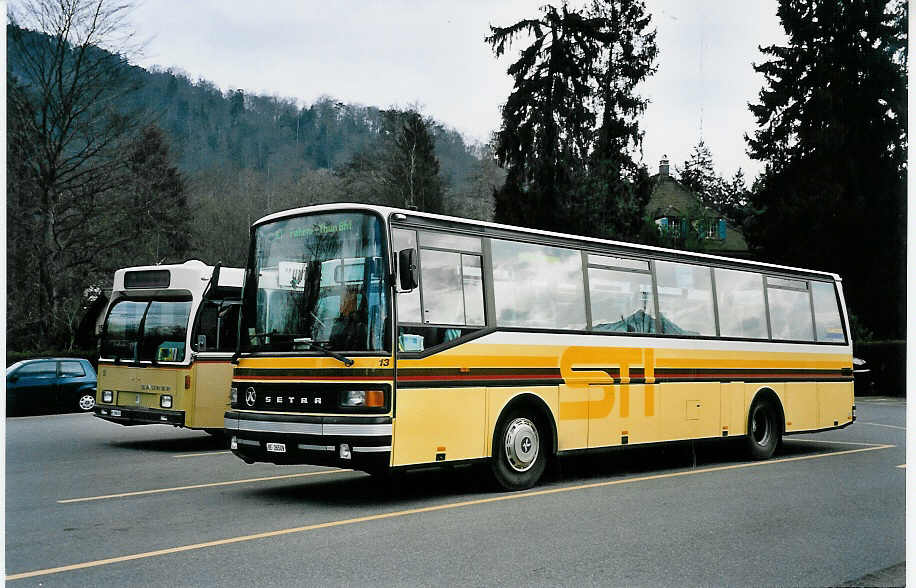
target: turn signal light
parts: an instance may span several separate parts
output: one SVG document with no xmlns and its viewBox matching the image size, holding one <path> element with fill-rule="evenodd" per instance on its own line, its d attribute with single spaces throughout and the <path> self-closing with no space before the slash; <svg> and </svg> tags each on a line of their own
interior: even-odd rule
<svg viewBox="0 0 916 588">
<path fill-rule="evenodd" d="M 384 392 L 381 390 L 367 390 L 366 393 L 366 406 L 371 407 L 384 407 Z"/>
<path fill-rule="evenodd" d="M 191 387 L 191 376 L 189 375 L 185 375 L 184 384 L 184 388 L 188 391 Z"/>
</svg>

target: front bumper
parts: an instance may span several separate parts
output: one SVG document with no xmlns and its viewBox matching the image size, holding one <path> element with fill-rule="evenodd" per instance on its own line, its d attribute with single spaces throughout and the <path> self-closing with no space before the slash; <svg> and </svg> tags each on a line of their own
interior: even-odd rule
<svg viewBox="0 0 916 588">
<path fill-rule="evenodd" d="M 227 411 L 224 416 L 226 435 L 233 439 L 232 452 L 246 462 L 266 462 L 278 464 L 301 464 L 322 465 L 373 471 L 386 467 L 390 464 L 392 436 L 392 420 L 390 416 L 370 417 L 315 416 Z M 283 444 L 284 452 L 267 450 L 269 444 Z"/>
<path fill-rule="evenodd" d="M 113 405 L 96 405 L 94 412 L 95 416 L 108 421 L 128 426 L 147 424 L 167 424 L 181 427 L 185 426 L 185 411 L 143 408 L 129 408 Z"/>
</svg>

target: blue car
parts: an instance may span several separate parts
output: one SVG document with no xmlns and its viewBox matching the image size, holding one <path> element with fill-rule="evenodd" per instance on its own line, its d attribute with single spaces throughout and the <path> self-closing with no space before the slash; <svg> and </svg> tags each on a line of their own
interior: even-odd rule
<svg viewBox="0 0 916 588">
<path fill-rule="evenodd" d="M 95 371 L 88 360 L 76 358 L 44 358 L 21 361 L 7 368 L 6 385 L 7 415 L 53 412 L 58 410 L 87 412 L 92 410 L 95 404 L 97 380 Z"/>
</svg>

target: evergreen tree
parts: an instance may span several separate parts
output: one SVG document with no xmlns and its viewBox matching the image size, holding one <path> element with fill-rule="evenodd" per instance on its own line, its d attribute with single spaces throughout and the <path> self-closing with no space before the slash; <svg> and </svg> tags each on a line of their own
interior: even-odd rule
<svg viewBox="0 0 916 588">
<path fill-rule="evenodd" d="M 879 335 L 898 337 L 904 333 L 905 246 L 906 128 L 906 51 L 907 3 L 885 0 L 781 0 L 777 13 L 788 36 L 788 44 L 760 49 L 770 59 L 754 68 L 765 76 L 765 85 L 751 110 L 757 120 L 757 130 L 746 138 L 751 156 L 766 163 L 765 171 L 755 184 L 750 204 L 755 213 L 745 224 L 749 241 L 759 255 L 773 261 L 834 271 L 844 275 L 849 308 Z"/>
<path fill-rule="evenodd" d="M 678 175 L 678 181 L 697 196 L 704 206 L 722 215 L 734 225 L 741 227 L 747 212 L 748 194 L 743 171 L 739 168 L 731 179 L 727 180 L 716 171 L 711 151 L 701 138 L 681 168 L 676 168 Z"/>
<path fill-rule="evenodd" d="M 647 173 L 635 164 L 630 154 L 642 139 L 636 120 L 645 108 L 646 102 L 634 94 L 635 85 L 653 73 L 655 56 L 654 31 L 646 31 L 650 19 L 641 0 L 595 0 L 586 10 L 571 10 L 565 2 L 558 8 L 551 5 L 543 6 L 541 18 L 522 20 L 507 27 L 491 27 L 491 35 L 486 38 L 498 58 L 523 33 L 532 39 L 508 72 L 514 79 L 514 88 L 502 110 L 503 122 L 496 136 L 495 154 L 499 163 L 507 168 L 506 184 L 494 194 L 496 220 L 541 228 L 604 234 L 614 231 L 616 222 L 627 226 L 633 210 L 638 218 L 648 198 Z"/>
<path fill-rule="evenodd" d="M 519 59 L 506 70 L 514 79 L 514 88 L 502 109 L 502 125 L 496 136 L 497 161 L 508 169 L 506 185 L 495 194 L 495 214 L 498 221 L 547 229 L 558 229 L 568 218 L 575 182 L 572 171 L 585 169 L 596 118 L 594 110 L 589 107 L 594 99 L 595 74 L 601 46 L 600 30 L 581 13 L 570 10 L 565 3 L 559 9 L 549 4 L 541 8 L 542 18 L 525 19 L 507 27 L 491 27 L 492 34 L 485 39 L 498 57 L 503 55 L 517 36 L 525 34 L 532 38 L 531 44 L 522 51 Z"/>
<path fill-rule="evenodd" d="M 678 181 L 685 187 L 696 195 L 706 206 L 712 206 L 721 199 L 720 194 L 722 190 L 723 181 L 716 171 L 714 167 L 711 151 L 701 138 L 690 154 L 688 158 L 680 168 L 675 167 L 678 174 Z"/>
<path fill-rule="evenodd" d="M 412 111 L 395 115 L 397 121 L 397 131 L 388 161 L 387 170 L 388 180 L 398 193 L 398 205 L 429 212 L 443 212 L 443 187 L 439 172 L 440 166 L 435 151 L 433 139 L 429 131 L 428 124 L 419 113 Z"/>
<path fill-rule="evenodd" d="M 416 111 L 403 111 L 393 109 L 382 112 L 380 140 L 363 151 L 358 152 L 338 171 L 338 175 L 344 182 L 351 197 L 359 201 L 411 208 L 429 212 L 443 212 L 445 187 L 440 174 L 440 166 L 431 129 L 433 125 L 432 121 L 426 120 Z"/>
<path fill-rule="evenodd" d="M 603 19 L 608 34 L 603 43 L 599 96 L 603 110 L 596 143 L 589 159 L 588 181 L 584 185 L 574 219 L 582 219 L 574 227 L 585 234 L 635 241 L 643 231 L 645 207 L 651 196 L 652 186 L 647 168 L 634 158 L 634 153 L 641 148 L 643 135 L 638 122 L 649 102 L 636 93 L 636 86 L 655 73 L 658 51 L 655 41 L 656 31 L 648 29 L 651 19 L 642 0 L 593 0 L 589 13 L 592 18 Z M 588 226 L 588 219 L 595 219 Z"/>
<path fill-rule="evenodd" d="M 748 208 L 750 196 L 750 192 L 747 187 L 743 170 L 739 168 L 729 181 L 725 182 L 725 200 L 720 206 L 720 210 L 726 217 L 730 221 L 737 227 L 742 227 L 749 212 Z"/>
<path fill-rule="evenodd" d="M 190 247 L 191 221 L 184 180 L 175 167 L 170 163 L 168 146 L 163 131 L 154 125 L 149 125 L 141 131 L 140 135 L 130 147 L 124 187 L 126 207 L 129 217 L 121 227 L 133 226 L 133 234 L 138 237 L 132 245 L 120 251 L 114 265 L 121 266 L 157 263 L 168 261 L 179 263 L 183 262 Z"/>
</svg>

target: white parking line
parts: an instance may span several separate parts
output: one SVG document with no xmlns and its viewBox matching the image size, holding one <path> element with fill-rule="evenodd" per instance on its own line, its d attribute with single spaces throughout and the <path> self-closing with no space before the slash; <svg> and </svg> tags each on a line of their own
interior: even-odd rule
<svg viewBox="0 0 916 588">
<path fill-rule="evenodd" d="M 885 424 L 879 423 L 856 421 L 857 425 L 858 424 L 883 427 L 902 430 L 906 430 L 906 427 Z"/>
<path fill-rule="evenodd" d="M 870 447 L 896 447 L 893 445 L 888 445 L 881 443 L 851 442 L 838 441 L 818 439 L 808 439 L 793 438 L 784 440 L 788 442 L 799 442 L 820 443 L 827 444 L 848 445 Z"/>
<path fill-rule="evenodd" d="M 66 504 L 116 498 L 171 492 L 185 490 L 215 487 L 276 480 L 332 474 L 353 471 L 348 469 L 335 469 L 322 471 L 254 478 L 219 482 L 198 484 L 176 487 L 146 490 L 71 499 L 58 500 L 57 503 L 62 504 Z"/>
</svg>

